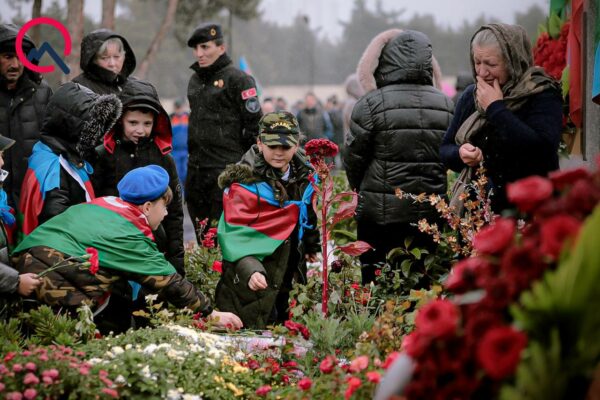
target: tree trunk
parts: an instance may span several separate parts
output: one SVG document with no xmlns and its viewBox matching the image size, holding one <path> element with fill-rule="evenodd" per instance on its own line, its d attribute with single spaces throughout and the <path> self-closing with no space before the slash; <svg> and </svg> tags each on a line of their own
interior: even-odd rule
<svg viewBox="0 0 600 400">
<path fill-rule="evenodd" d="M 102 16 L 101 27 L 114 31 L 115 27 L 115 18 L 116 0 L 102 0 Z"/>
<path fill-rule="evenodd" d="M 67 0 L 68 9 L 67 14 L 67 28 L 71 35 L 72 45 L 71 53 L 67 58 L 67 63 L 70 69 L 70 73 L 67 75 L 63 75 L 61 80 L 63 83 L 70 81 L 80 73 L 79 63 L 80 55 L 80 44 L 83 36 L 84 22 L 84 0 Z"/>
<path fill-rule="evenodd" d="M 39 18 L 41 15 L 42 4 L 42 0 L 35 0 L 33 1 L 32 10 L 32 19 Z M 40 38 L 40 27 L 41 26 L 37 25 L 31 29 L 30 34 L 35 46 L 39 47 L 42 44 L 39 42 Z"/>
<path fill-rule="evenodd" d="M 161 24 L 160 28 L 153 39 L 137 71 L 136 75 L 141 79 L 146 79 L 149 69 L 151 63 L 154 59 L 166 34 L 167 34 L 173 23 L 178 4 L 178 0 L 169 0 L 167 7 L 167 11 Z"/>
</svg>

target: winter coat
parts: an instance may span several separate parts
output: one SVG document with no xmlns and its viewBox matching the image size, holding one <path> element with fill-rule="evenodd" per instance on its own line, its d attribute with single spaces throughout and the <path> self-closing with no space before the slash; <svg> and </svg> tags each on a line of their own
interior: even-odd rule
<svg viewBox="0 0 600 400">
<path fill-rule="evenodd" d="M 351 119 L 349 138 L 344 156 L 345 167 L 350 185 L 360 192 L 356 220 L 382 225 L 397 223 L 412 223 L 424 218 L 437 218 L 437 212 L 427 204 L 414 202 L 410 199 L 399 199 L 395 194 L 396 189 L 415 194 L 423 193 L 444 195 L 447 189 L 446 169 L 439 157 L 439 148 L 443 136 L 452 118 L 452 102 L 440 91 L 433 86 L 432 48 L 429 39 L 421 32 L 392 30 L 382 33 L 374 39 L 364 53 L 357 70 L 363 89 L 372 89 L 355 104 Z"/>
<path fill-rule="evenodd" d="M 325 138 L 330 139 L 333 135 L 333 126 L 329 114 L 319 107 L 313 108 L 304 108 L 299 111 L 297 117 L 301 132 L 306 136 L 306 140 Z"/>
<path fill-rule="evenodd" d="M 492 197 L 492 209 L 497 212 L 511 207 L 506 198 L 506 184 L 531 175 L 545 176 L 548 172 L 558 169 L 558 148 L 562 123 L 562 99 L 558 90 L 547 90 L 529 97 L 524 105 L 514 112 L 509 110 L 502 100 L 491 103 L 486 110 L 485 116 L 488 122 L 472 140 L 472 144 L 480 148 L 484 157 L 484 165 L 494 193 Z M 440 152 L 441 158 L 450 169 L 459 172 L 466 166 L 459 157 L 459 147 L 455 142 L 456 133 L 464 121 L 476 111 L 474 94 L 475 84 L 467 88 L 459 99 L 455 111 L 455 116 L 444 137 Z"/>
<path fill-rule="evenodd" d="M 19 201 L 20 190 L 27 168 L 27 159 L 31 154 L 33 146 L 40 138 L 40 128 L 44 117 L 46 105 L 53 92 L 40 74 L 24 68 L 23 74 L 17 83 L 16 89 L 8 91 L 2 75 L 0 78 L 0 134 L 16 141 L 15 145 L 6 151 L 3 156 L 5 163 L 3 168 L 10 173 L 4 183 L 4 188 L 8 195 L 9 206 L 16 207 Z M 19 29 L 13 24 L 2 24 L 0 28 L 0 47 L 4 43 L 15 40 Z M 28 46 L 34 47 L 33 41 L 26 35 L 23 41 L 24 47 Z"/>
<path fill-rule="evenodd" d="M 19 207 L 24 216 L 24 230 L 27 235 L 35 226 L 65 211 L 69 206 L 83 202 L 94 197 L 91 185 L 83 187 L 57 160 L 61 156 L 80 177 L 88 177 L 93 171 L 87 161 L 93 158 L 95 148 L 99 143 L 104 133 L 110 129 L 120 115 L 121 103 L 115 95 L 97 95 L 87 88 L 78 84 L 70 82 L 61 86 L 51 98 L 47 107 L 40 140 L 35 148 L 51 160 L 41 167 L 34 165 L 35 156 L 30 157 L 28 171 L 22 187 L 22 193 Z M 45 167 L 49 165 L 53 166 L 51 170 Z M 88 182 L 83 178 L 83 185 Z M 29 223 L 36 218 L 36 223 Z"/>
<path fill-rule="evenodd" d="M 290 286 L 291 282 L 284 282 L 284 277 L 290 268 L 298 273 L 295 281 L 306 282 L 304 255 L 320 252 L 319 233 L 316 227 L 316 216 L 310 208 L 309 213 L 309 222 L 315 229 L 305 229 L 302 241 L 298 242 L 298 227 L 296 227 L 288 239 L 271 255 L 266 257 L 262 262 L 252 256 L 245 257 L 234 263 L 224 261 L 223 266 L 223 274 L 217 286 L 215 294 L 216 305 L 219 310 L 233 312 L 241 318 L 245 327 L 253 329 L 263 329 L 270 321 L 277 296 L 283 286 Z M 239 165 L 231 165 L 219 176 L 219 186 L 227 187 L 234 183 L 250 183 L 259 181 L 278 182 L 270 185 L 281 195 L 280 184 L 287 194 L 287 200 L 300 200 L 305 189 L 310 184 L 308 177 L 312 170 L 306 163 L 306 159 L 300 152 L 295 155 L 291 163 L 292 171 L 290 179 L 287 183 L 274 179 L 273 170 L 266 163 L 254 145 L 244 156 Z M 267 289 L 253 292 L 248 286 L 249 279 L 255 271 L 265 275 L 268 285 Z"/>
<path fill-rule="evenodd" d="M 155 89 L 150 83 L 138 80 L 130 80 L 123 88 L 120 97 L 125 113 L 129 104 L 147 102 L 159 111 L 149 138 L 141 140 L 137 144 L 123 139 L 122 126 L 119 122 L 104 137 L 104 143 L 96 148 L 97 156 L 94 165 L 94 173 L 91 178 L 96 196 L 118 196 L 117 184 L 125 174 L 135 168 L 146 166 L 152 164 L 161 165 L 169 174 L 170 179 L 169 185 L 173 193 L 173 199 L 167 208 L 168 214 L 154 234 L 159 249 L 176 268 L 179 274 L 185 275 L 183 259 L 183 214 L 181 188 L 174 160 L 171 155 L 171 148 L 172 139 L 170 119 L 161 105 Z"/>
<path fill-rule="evenodd" d="M 81 44 L 80 67 L 83 72 L 71 81 L 78 83 L 87 87 L 97 94 L 118 94 L 133 72 L 136 67 L 136 59 L 133 51 L 126 39 L 124 37 L 106 29 L 99 29 L 90 33 L 83 38 Z M 101 67 L 94 62 L 97 53 L 104 42 L 111 38 L 117 38 L 122 41 L 125 51 L 125 60 L 121 72 L 117 74 Z"/>
<path fill-rule="evenodd" d="M 254 78 L 234 67 L 228 55 L 224 54 L 207 68 L 200 68 L 197 62 L 190 67 L 195 71 L 188 84 L 188 98 L 191 111 L 188 130 L 188 144 L 189 156 L 186 189 L 187 200 L 192 203 L 198 198 L 204 197 L 202 193 L 198 193 L 198 183 L 205 179 L 205 175 L 198 171 L 209 169 L 222 171 L 226 165 L 238 162 L 247 150 L 255 143 L 258 132 L 258 122 L 262 115 L 256 89 Z"/>
</svg>

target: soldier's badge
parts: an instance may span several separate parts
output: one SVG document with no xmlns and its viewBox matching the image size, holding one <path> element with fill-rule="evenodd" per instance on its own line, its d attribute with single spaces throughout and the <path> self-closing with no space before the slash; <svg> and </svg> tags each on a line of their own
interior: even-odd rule
<svg viewBox="0 0 600 400">
<path fill-rule="evenodd" d="M 241 92 L 241 96 L 243 100 L 246 100 L 252 97 L 256 97 L 257 95 L 257 93 L 256 88 L 251 88 Z"/>
<path fill-rule="evenodd" d="M 216 36 L 216 31 L 213 27 L 210 31 L 211 36 Z"/>
<path fill-rule="evenodd" d="M 257 97 L 252 97 L 248 99 L 247 99 L 245 103 L 245 108 L 251 113 L 256 113 L 261 109 L 259 101 Z"/>
</svg>

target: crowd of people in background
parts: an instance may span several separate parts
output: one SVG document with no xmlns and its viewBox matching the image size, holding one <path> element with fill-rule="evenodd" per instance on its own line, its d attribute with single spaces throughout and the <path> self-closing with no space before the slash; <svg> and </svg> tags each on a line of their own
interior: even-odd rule
<svg viewBox="0 0 600 400">
<path fill-rule="evenodd" d="M 232 64 L 219 23 L 202 23 L 190 34 L 187 44 L 194 57 L 186 98 L 176 100 L 173 112 L 168 116 L 152 83 L 135 78 L 136 56 L 125 37 L 103 28 L 86 34 L 81 43 L 81 74 L 53 92 L 39 75 L 25 69 L 15 53 L 18 26 L 0 25 L 0 164 L 3 189 L 0 193 L 0 289 L 3 302 L 16 295 L 71 311 L 85 301 L 91 304 L 100 330 L 119 332 L 132 327 L 131 313 L 147 293 L 157 293 L 177 307 L 188 307 L 224 326 L 258 328 L 285 321 L 292 282 L 306 282 L 306 263 L 316 261 L 320 241 L 311 204 L 313 168 L 306 158 L 302 146 L 311 139 L 330 139 L 342 152 L 330 161 L 339 170 L 345 170 L 350 187 L 358 192 L 357 237 L 376 248 L 360 256 L 363 283 L 374 282 L 376 266 L 386 262 L 386 253 L 411 238 L 413 245 L 433 251 L 434 242 L 414 226 L 419 219 L 437 220 L 437 214 L 431 205 L 398 198 L 396 190 L 447 196 L 447 169 L 460 173 L 451 193 L 451 203 L 460 208 L 464 190 L 483 161 L 488 172 L 492 208 L 496 213 L 511 212 L 505 194 L 506 184 L 529 175 L 543 175 L 558 168 L 557 153 L 562 123 L 562 101 L 559 84 L 533 63 L 530 42 L 522 27 L 503 24 L 483 25 L 469 42 L 471 71 L 457 76 L 454 100 L 442 92 L 442 73 L 428 36 L 419 31 L 392 29 L 375 36 L 358 62 L 357 73 L 345 78 L 346 99 L 331 95 L 320 100 L 312 91 L 291 105 L 283 97 L 261 99 L 255 79 Z M 214 304 L 185 278 L 183 231 L 184 207 L 196 225 L 199 236 L 218 224 L 218 239 L 223 251 L 223 272 Z M 81 274 L 81 268 L 52 268 L 88 251 L 99 263 L 94 273 Z M 26 54 L 36 46 L 27 35 L 22 44 Z"/>
</svg>

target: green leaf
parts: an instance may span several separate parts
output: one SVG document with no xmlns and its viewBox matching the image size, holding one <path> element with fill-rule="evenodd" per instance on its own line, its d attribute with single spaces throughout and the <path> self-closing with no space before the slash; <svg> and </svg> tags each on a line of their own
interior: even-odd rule
<svg viewBox="0 0 600 400">
<path fill-rule="evenodd" d="M 410 251 L 416 259 L 419 260 L 421 259 L 421 255 L 422 253 L 420 249 L 418 248 L 414 248 Z"/>
<path fill-rule="evenodd" d="M 562 73 L 561 79 L 562 87 L 562 93 L 563 99 L 567 99 L 566 98 L 570 90 L 570 81 L 569 68 L 567 67 L 566 66 Z"/>
<path fill-rule="evenodd" d="M 401 270 L 404 276 L 407 277 L 409 276 L 411 267 L 412 265 L 412 260 L 408 259 L 406 259 L 402 261 L 401 266 Z"/>
<path fill-rule="evenodd" d="M 335 235 L 339 235 L 347 237 L 352 241 L 356 241 L 357 239 L 356 233 L 355 232 L 351 232 L 347 230 L 341 229 L 335 229 L 330 232 Z"/>
<path fill-rule="evenodd" d="M 550 37 L 553 38 L 557 38 L 560 34 L 561 27 L 562 25 L 562 21 L 560 17 L 556 14 L 554 13 L 549 17 L 548 24 L 548 32 Z"/>
</svg>

